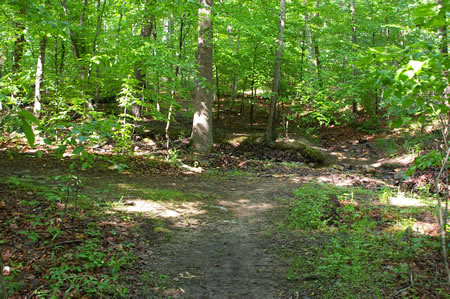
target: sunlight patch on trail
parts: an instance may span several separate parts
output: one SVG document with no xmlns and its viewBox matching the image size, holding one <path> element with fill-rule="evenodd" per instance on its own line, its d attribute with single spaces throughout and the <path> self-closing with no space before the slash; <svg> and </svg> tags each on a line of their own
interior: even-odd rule
<svg viewBox="0 0 450 299">
<path fill-rule="evenodd" d="M 430 203 L 425 202 L 423 199 L 411 197 L 403 193 L 398 193 L 398 194 L 389 198 L 389 204 L 394 206 L 403 207 L 415 207 L 430 206 Z"/>
<path fill-rule="evenodd" d="M 206 213 L 199 203 L 192 202 L 180 203 L 177 204 L 165 202 L 166 203 L 162 203 L 146 200 L 136 199 L 131 201 L 134 205 L 128 205 L 119 207 L 118 209 L 124 211 L 131 212 L 148 213 L 165 218 L 169 218 L 187 216 L 195 216 L 200 215 Z"/>
</svg>

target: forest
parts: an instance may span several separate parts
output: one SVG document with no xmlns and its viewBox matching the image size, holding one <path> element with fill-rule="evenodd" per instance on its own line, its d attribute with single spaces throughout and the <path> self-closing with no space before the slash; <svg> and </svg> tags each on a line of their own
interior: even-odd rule
<svg viewBox="0 0 450 299">
<path fill-rule="evenodd" d="M 0 5 L 0 291 L 0 298 L 444 298 L 450 297 L 448 225 L 450 97 L 447 23 L 450 5 L 447 0 L 45 0 L 1 0 Z"/>
</svg>

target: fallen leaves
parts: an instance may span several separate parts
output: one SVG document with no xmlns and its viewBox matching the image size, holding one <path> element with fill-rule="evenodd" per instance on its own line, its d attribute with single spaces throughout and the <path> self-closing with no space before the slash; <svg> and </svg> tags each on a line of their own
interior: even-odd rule
<svg viewBox="0 0 450 299">
<path fill-rule="evenodd" d="M 64 213 L 64 206 L 46 198 L 46 194 L 27 190 L 23 187 L 15 187 L 0 183 L 0 193 L 8 199 L 8 204 L 1 200 L 0 208 L 0 226 L 2 250 L 1 257 L 5 265 L 2 270 L 4 276 L 8 276 L 8 280 L 11 285 L 18 285 L 22 287 L 13 289 L 12 298 L 22 298 L 31 294 L 37 289 L 50 291 L 54 287 L 55 281 L 62 284 L 58 287 L 62 290 L 71 287 L 67 284 L 69 278 L 77 280 L 87 279 L 100 282 L 111 272 L 108 265 L 108 261 L 112 261 L 123 255 L 127 255 L 131 247 L 122 246 L 122 242 L 129 244 L 137 239 L 135 233 L 128 232 L 132 227 L 123 220 L 113 214 L 105 213 L 92 208 L 78 212 L 74 218 L 70 208 Z M 113 224 L 119 226 L 124 230 L 124 234 L 117 235 L 111 234 Z M 85 296 L 82 287 L 77 298 Z M 95 243 L 89 251 L 85 247 Z M 108 225 L 97 225 L 97 223 L 108 223 Z M 112 287 L 107 292 L 114 291 Z"/>
</svg>

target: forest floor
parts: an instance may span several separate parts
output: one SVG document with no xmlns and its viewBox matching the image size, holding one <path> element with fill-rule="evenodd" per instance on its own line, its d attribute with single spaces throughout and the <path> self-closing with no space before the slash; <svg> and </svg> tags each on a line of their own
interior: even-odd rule
<svg viewBox="0 0 450 299">
<path fill-rule="evenodd" d="M 373 146 L 372 137 L 336 130 L 323 134 L 322 149 L 332 160 L 326 168 L 297 161 L 283 161 L 276 151 L 261 150 L 266 160 L 246 159 L 257 151 L 227 152 L 228 147 L 219 147 L 219 153 L 198 158 L 205 171 L 201 174 L 181 170 L 176 167 L 157 164 L 138 158 L 130 162 L 133 166 L 122 173 L 103 167 L 102 161 L 93 169 L 81 171 L 82 182 L 79 192 L 86 195 L 86 202 L 81 201 L 80 206 L 92 204 L 91 198 L 99 198 L 101 203 L 111 203 L 104 214 L 91 212 L 75 212 L 74 216 L 64 212 L 61 203 L 49 212 L 47 207 L 37 206 L 32 200 L 44 196 L 51 197 L 49 189 L 64 189 L 64 183 L 55 183 L 54 179 L 66 173 L 68 162 L 45 156 L 39 159 L 33 155 L 3 150 L 0 154 L 0 205 L 0 216 L 3 220 L 3 261 L 14 269 L 7 279 L 14 296 L 20 297 L 40 294 L 44 296 L 93 296 L 100 291 L 109 294 L 107 288 L 114 288 L 125 297 L 170 298 L 176 297 L 197 298 L 300 298 L 321 297 L 320 278 L 305 272 L 292 275 L 295 254 L 306 257 L 309 253 L 300 253 L 307 249 L 315 250 L 309 237 L 288 233 L 285 223 L 294 199 L 293 190 L 307 184 L 323 183 L 341 187 L 362 188 L 374 192 L 395 187 L 401 180 L 397 173 L 403 172 L 412 160 L 407 156 L 391 159 L 383 157 Z M 397 297 L 420 294 L 430 298 L 440 298 L 436 285 L 416 287 L 400 285 L 379 293 Z M 436 222 L 427 208 L 419 217 L 427 226 L 429 236 L 436 236 Z M 63 266 L 67 265 L 84 267 L 75 273 L 91 273 L 96 283 L 74 278 L 79 276 Z M 45 217 L 54 218 L 59 225 L 30 217 L 40 211 L 53 214 Z M 103 284 L 105 272 L 119 274 L 108 284 Z M 438 250 L 426 257 L 440 266 Z M 100 253 L 91 256 L 79 253 L 90 250 Z M 432 267 L 430 272 L 441 275 L 443 270 Z M 90 210 L 103 211 L 101 206 L 90 206 Z M 130 247 L 133 257 L 122 259 L 129 251 Z M 421 261 L 409 261 L 416 264 L 419 269 Z M 380 227 L 386 224 L 381 220 L 377 220 Z M 31 188 L 29 182 L 42 188 Z M 18 190 L 11 190 L 11 184 L 16 186 Z M 372 218 L 381 218 L 371 212 Z M 368 297 L 378 297 L 374 292 Z"/>
</svg>

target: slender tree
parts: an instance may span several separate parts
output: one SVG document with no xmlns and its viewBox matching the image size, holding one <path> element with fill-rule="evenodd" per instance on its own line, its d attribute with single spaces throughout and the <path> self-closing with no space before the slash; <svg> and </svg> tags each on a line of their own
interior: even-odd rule
<svg viewBox="0 0 450 299">
<path fill-rule="evenodd" d="M 22 21 L 16 22 L 17 37 L 15 41 L 14 42 L 13 65 L 13 72 L 16 73 L 19 71 L 20 67 L 20 62 L 23 56 L 25 41 L 25 27 Z M 24 15 L 26 10 L 22 9 L 19 11 L 19 15 Z"/>
<path fill-rule="evenodd" d="M 357 42 L 357 30 L 355 16 L 355 5 L 354 0 L 350 0 L 350 8 L 352 24 L 352 39 L 353 49 L 356 44 Z M 352 105 L 353 114 L 356 114 L 358 109 L 357 106 L 357 102 L 355 98 L 355 94 L 354 96 L 353 94 Z M 358 72 L 356 67 L 354 63 L 352 66 L 353 74 L 353 79 L 356 80 L 357 72 Z M 355 48 L 353 51 L 356 52 Z"/>
<path fill-rule="evenodd" d="M 200 6 L 198 10 L 198 50 L 197 54 L 198 72 L 196 81 L 196 85 L 194 101 L 194 112 L 192 132 L 192 143 L 195 150 L 201 152 L 207 152 L 211 150 L 213 144 L 212 121 L 212 103 L 214 95 L 213 86 L 213 47 L 212 43 L 213 33 L 212 28 L 211 13 L 213 5 L 213 0 L 199 0 Z"/>
<path fill-rule="evenodd" d="M 157 37 L 155 17 L 150 13 L 150 6 L 154 5 L 154 1 L 147 1 L 146 5 L 146 9 L 149 15 L 147 17 L 145 22 L 146 22 L 141 31 L 140 36 L 145 39 L 153 36 L 154 40 Z M 145 74 L 141 66 L 137 66 L 135 66 L 134 70 L 134 74 L 135 78 L 139 81 L 139 87 L 143 90 L 146 88 L 145 83 Z M 137 103 L 133 103 L 132 108 L 132 112 L 135 117 L 139 117 L 141 108 Z M 141 102 L 144 100 L 144 92 L 142 92 Z M 140 65 L 143 63 L 139 62 Z"/>
<path fill-rule="evenodd" d="M 267 129 L 265 134 L 263 138 L 263 143 L 267 143 L 271 142 L 276 139 L 276 135 L 275 128 L 276 130 L 275 118 L 277 102 L 278 98 L 279 88 L 281 77 L 281 61 L 283 45 L 283 38 L 285 26 L 286 16 L 286 7 L 285 0 L 280 0 L 280 20 L 279 24 L 278 47 L 276 52 L 276 56 L 274 70 L 274 74 L 272 92 Z"/>
<path fill-rule="evenodd" d="M 41 87 L 44 74 L 44 70 L 46 51 L 47 40 L 47 36 L 45 35 L 44 35 L 41 40 L 40 44 L 39 55 L 37 60 L 35 80 L 35 86 L 34 105 L 33 112 L 39 117 L 41 110 Z"/>
</svg>

